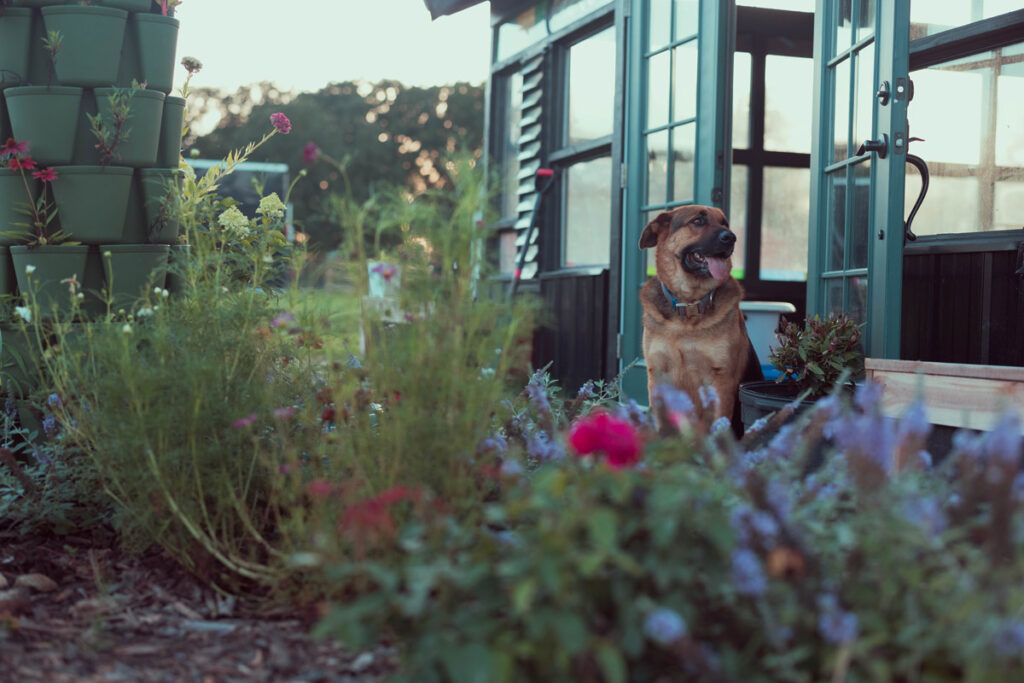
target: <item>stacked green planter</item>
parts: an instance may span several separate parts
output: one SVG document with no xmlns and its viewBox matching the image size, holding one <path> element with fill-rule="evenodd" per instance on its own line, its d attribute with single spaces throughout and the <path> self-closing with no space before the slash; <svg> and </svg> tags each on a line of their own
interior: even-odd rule
<svg viewBox="0 0 1024 683">
<path fill-rule="evenodd" d="M 30 144 L 30 154 L 39 167 L 51 167 L 58 174 L 46 191 L 59 213 L 47 232 L 59 229 L 80 246 L 19 244 L 13 238 L 0 236 L 0 295 L 18 296 L 32 286 L 42 311 L 64 315 L 71 309 L 67 286 L 60 281 L 75 275 L 87 297 L 81 309 L 85 316 L 100 310 L 98 293 L 110 290 L 117 306 L 128 308 L 147 285 L 164 286 L 169 246 L 178 243 L 179 227 L 170 208 L 170 189 L 179 181 L 179 151 L 185 100 L 171 96 L 179 20 L 161 15 L 159 3 L 154 0 L 100 0 L 90 5 L 65 4 L 59 0 L 9 0 L 0 10 L 0 143 L 10 138 Z M 129 88 L 134 81 L 143 84 L 131 94 L 130 133 L 111 162 L 103 166 L 87 117 L 108 112 L 111 88 Z M 11 223 L 24 221 L 16 206 L 28 201 L 20 172 L 0 169 L 0 234 L 20 229 Z M 59 31 L 63 42 L 52 69 L 42 40 L 51 31 Z M 10 371 L 8 354 L 0 354 L 0 383 Z M 43 187 L 27 173 L 31 191 L 37 196 Z M 29 284 L 26 265 L 34 266 Z"/>
</svg>

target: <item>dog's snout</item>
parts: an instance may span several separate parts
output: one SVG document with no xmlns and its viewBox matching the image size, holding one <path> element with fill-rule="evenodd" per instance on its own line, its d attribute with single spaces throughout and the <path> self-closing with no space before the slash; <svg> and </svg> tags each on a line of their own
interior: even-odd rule
<svg viewBox="0 0 1024 683">
<path fill-rule="evenodd" d="M 718 234 L 718 239 L 719 243 L 724 247 L 729 247 L 733 246 L 736 242 L 736 235 L 732 232 L 728 230 L 724 230 Z"/>
</svg>

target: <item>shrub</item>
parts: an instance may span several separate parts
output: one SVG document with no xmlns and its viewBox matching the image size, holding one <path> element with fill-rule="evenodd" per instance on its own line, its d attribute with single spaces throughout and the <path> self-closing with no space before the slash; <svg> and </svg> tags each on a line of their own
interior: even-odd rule
<svg viewBox="0 0 1024 683">
<path fill-rule="evenodd" d="M 861 340 L 862 324 L 858 325 L 851 317 L 844 314 L 830 314 L 824 321 L 816 315 L 811 319 L 806 320 L 803 328 L 789 322 L 778 336 L 780 346 L 772 348 L 769 360 L 781 373 L 776 381 L 793 384 L 799 393 L 807 391 L 812 398 L 819 398 L 827 394 L 840 380 L 843 374 L 859 376 L 863 369 L 863 354 Z"/>
</svg>

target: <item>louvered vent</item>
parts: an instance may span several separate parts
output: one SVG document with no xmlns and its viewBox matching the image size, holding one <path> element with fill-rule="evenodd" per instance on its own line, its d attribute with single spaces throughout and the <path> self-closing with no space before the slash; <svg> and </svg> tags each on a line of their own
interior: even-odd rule
<svg viewBox="0 0 1024 683">
<path fill-rule="evenodd" d="M 522 68 L 523 82 L 522 106 L 520 123 L 519 158 L 517 217 L 515 227 L 517 232 L 516 245 L 518 263 L 525 248 L 526 253 L 522 274 L 522 279 L 530 279 L 536 276 L 538 267 L 539 224 L 530 237 L 530 244 L 526 244 L 527 232 L 537 198 L 534 180 L 537 171 L 540 167 L 541 150 L 543 54 L 539 54 L 524 63 Z"/>
</svg>

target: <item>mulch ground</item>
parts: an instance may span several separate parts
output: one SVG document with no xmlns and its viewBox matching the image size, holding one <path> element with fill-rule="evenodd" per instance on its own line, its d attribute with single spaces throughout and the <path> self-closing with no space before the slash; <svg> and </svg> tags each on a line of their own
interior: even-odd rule
<svg viewBox="0 0 1024 683">
<path fill-rule="evenodd" d="M 246 615 L 242 606 L 201 584 L 157 551 L 138 557 L 119 551 L 112 537 L 99 531 L 91 537 L 24 537 L 0 531 L 0 681 L 34 682 L 97 681 L 196 681 L 200 683 L 238 681 L 380 681 L 395 668 L 394 652 L 386 648 L 354 653 L 333 642 L 317 643 L 308 635 L 312 621 L 300 614 L 271 617 Z"/>
</svg>

